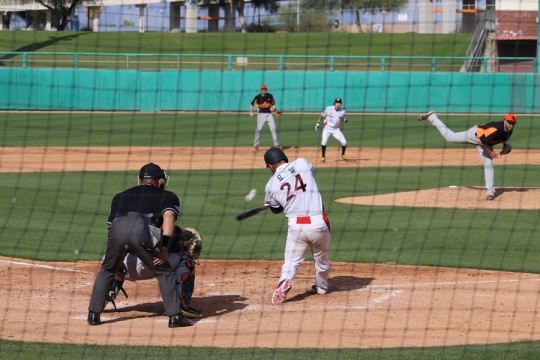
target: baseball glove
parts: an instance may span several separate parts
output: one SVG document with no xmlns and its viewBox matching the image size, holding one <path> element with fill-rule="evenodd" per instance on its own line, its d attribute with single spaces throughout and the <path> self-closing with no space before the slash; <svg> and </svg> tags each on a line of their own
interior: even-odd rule
<svg viewBox="0 0 540 360">
<path fill-rule="evenodd" d="M 195 259 L 198 259 L 202 250 L 203 246 L 203 239 L 196 229 L 187 227 L 183 229 L 181 236 L 181 240 L 183 244 L 185 250 L 188 255 Z"/>
<path fill-rule="evenodd" d="M 500 151 L 500 155 L 504 155 L 509 154 L 512 150 L 512 148 L 510 144 L 508 143 L 504 143 L 503 146 L 502 150 Z"/>
</svg>

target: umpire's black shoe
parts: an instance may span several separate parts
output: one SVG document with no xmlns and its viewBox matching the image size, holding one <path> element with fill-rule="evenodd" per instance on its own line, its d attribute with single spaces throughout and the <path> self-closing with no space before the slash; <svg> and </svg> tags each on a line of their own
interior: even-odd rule
<svg viewBox="0 0 540 360">
<path fill-rule="evenodd" d="M 100 320 L 100 313 L 96 313 L 91 311 L 89 311 L 87 321 L 89 325 L 98 325 L 101 323 Z"/>
<path fill-rule="evenodd" d="M 181 314 L 177 314 L 170 317 L 168 325 L 169 328 L 183 327 L 192 326 L 194 325 L 193 321 L 184 317 Z"/>
</svg>

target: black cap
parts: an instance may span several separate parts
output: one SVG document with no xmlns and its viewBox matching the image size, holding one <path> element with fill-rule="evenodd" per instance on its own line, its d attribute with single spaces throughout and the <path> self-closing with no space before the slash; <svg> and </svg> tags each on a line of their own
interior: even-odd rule
<svg viewBox="0 0 540 360">
<path fill-rule="evenodd" d="M 338 103 L 342 104 L 343 100 L 342 102 L 342 98 L 338 97 L 336 99 L 335 97 L 334 104 L 337 103 Z"/>
<path fill-rule="evenodd" d="M 166 175 L 163 169 L 158 165 L 154 163 L 149 163 L 141 167 L 139 174 L 139 178 L 142 179 L 165 179 Z"/>
<path fill-rule="evenodd" d="M 273 164 L 277 163 L 282 160 L 288 163 L 288 159 L 284 152 L 279 148 L 275 147 L 274 147 L 267 150 L 264 155 L 264 159 L 267 166 L 271 164 Z"/>
</svg>

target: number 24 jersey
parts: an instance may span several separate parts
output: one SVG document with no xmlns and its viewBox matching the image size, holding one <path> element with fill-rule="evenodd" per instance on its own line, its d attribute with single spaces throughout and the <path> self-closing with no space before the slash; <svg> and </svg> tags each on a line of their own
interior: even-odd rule
<svg viewBox="0 0 540 360">
<path fill-rule="evenodd" d="M 272 176 L 266 185 L 265 190 L 265 204 L 275 208 L 282 206 L 286 217 L 293 217 L 319 215 L 323 213 L 323 208 L 322 199 L 317 186 L 314 176 L 314 169 L 312 164 L 308 161 L 302 158 L 298 158 L 292 162 L 281 165 Z"/>
</svg>

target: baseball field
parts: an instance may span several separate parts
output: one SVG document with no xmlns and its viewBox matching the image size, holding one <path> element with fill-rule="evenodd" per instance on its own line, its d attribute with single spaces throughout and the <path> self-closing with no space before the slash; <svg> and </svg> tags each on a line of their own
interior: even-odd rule
<svg viewBox="0 0 540 360">
<path fill-rule="evenodd" d="M 444 143 L 436 131 L 411 113 L 351 114 L 343 130 L 349 141 L 348 161 L 340 160 L 337 142 L 330 143 L 325 164 L 319 162 L 320 133 L 312 131 L 318 113 L 285 113 L 278 120 L 279 137 L 289 158 L 304 157 L 315 164 L 318 184 L 332 223 L 330 254 L 333 264 L 330 293 L 321 297 L 308 292 L 313 280 L 313 263 L 307 258 L 285 303 L 274 307 L 269 300 L 278 276 L 285 243 L 286 225 L 282 216 L 264 213 L 238 223 L 235 214 L 261 204 L 269 171 L 264 167 L 263 150 L 256 152 L 251 146 L 255 122 L 247 113 L 106 113 L 4 112 L 0 114 L 1 139 L 0 162 L 4 191 L 0 192 L 2 228 L 0 240 L 0 348 L 3 358 L 167 358 L 186 356 L 215 359 L 321 358 L 416 359 L 420 358 L 469 359 L 535 358 L 539 350 L 540 322 L 537 310 L 540 298 L 540 253 L 538 221 L 540 198 L 540 148 L 533 140 L 539 126 L 534 115 L 521 114 L 512 139 L 513 152 L 494 163 L 498 196 L 491 203 L 484 200 L 482 167 L 475 148 Z M 112 195 L 135 184 L 139 166 L 153 160 L 170 174 L 170 189 L 179 195 L 183 209 L 180 225 L 196 227 L 205 238 L 193 301 L 205 314 L 192 328 L 168 329 L 155 280 L 125 284 L 129 298 L 118 298 L 116 312 L 110 305 L 102 315 L 103 325 L 90 328 L 86 323 L 87 306 L 94 277 L 106 245 L 106 220 Z M 499 114 L 441 114 L 452 128 L 463 129 L 498 118 Z M 265 127 L 261 150 L 271 145 L 270 135 Z M 243 197 L 252 189 L 258 190 L 255 198 L 247 203 Z"/>
</svg>

